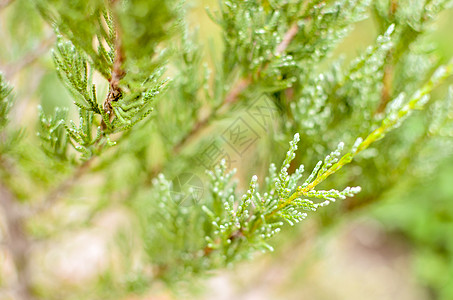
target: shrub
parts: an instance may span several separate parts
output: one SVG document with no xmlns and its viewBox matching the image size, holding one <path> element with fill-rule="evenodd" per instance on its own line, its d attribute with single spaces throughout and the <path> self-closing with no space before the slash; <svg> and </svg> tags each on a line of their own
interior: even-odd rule
<svg viewBox="0 0 453 300">
<path fill-rule="evenodd" d="M 452 1 L 368 1 L 362 0 L 314 1 L 219 1 L 216 7 L 208 9 L 209 16 L 220 29 L 221 40 L 203 41 L 191 24 L 187 4 L 177 0 L 90 1 L 35 0 L 33 5 L 24 0 L 17 0 L 7 9 L 11 49 L 19 49 L 18 67 L 42 56 L 46 47 L 52 45 L 53 68 L 47 74 L 57 74 L 68 94 L 61 93 L 58 81 L 43 78 L 38 88 L 43 105 L 30 113 L 20 110 L 24 96 L 38 74 L 31 74 L 13 89 L 2 76 L 0 94 L 0 195 L 4 216 L 6 242 L 17 276 L 14 282 L 3 278 L 3 284 L 16 285 L 16 299 L 119 298 L 146 291 L 158 280 L 177 288 L 181 282 L 200 277 L 272 248 L 269 241 L 283 226 L 294 225 L 335 200 L 358 196 L 336 205 L 346 212 L 376 201 L 406 177 L 434 170 L 451 152 L 452 120 L 452 89 L 447 96 L 432 96 L 433 91 L 444 92 L 445 82 L 453 73 L 453 62 L 433 51 L 429 37 L 433 21 Z M 101 233 L 98 238 L 105 240 L 103 267 L 96 271 L 97 277 L 82 287 L 59 288 L 71 280 L 58 283 L 39 279 L 40 274 L 52 279 L 52 268 L 41 265 L 40 256 L 53 254 L 65 238 L 102 227 L 99 222 L 108 215 L 122 216 L 107 224 L 111 234 Z M 356 23 L 368 18 L 376 21 L 378 34 L 372 44 L 349 63 L 335 51 Z M 42 38 L 48 30 L 36 13 L 55 31 L 50 39 Z M 45 41 L 29 54 L 20 54 L 41 39 Z M 54 111 L 48 97 L 56 97 L 58 102 Z M 12 106 L 22 117 L 9 116 Z M 72 105 L 60 100 L 70 97 Z M 5 76 L 12 78 L 14 67 Z M 22 29 L 24 42 L 18 36 Z M 413 122 L 403 123 L 409 116 Z"/>
</svg>

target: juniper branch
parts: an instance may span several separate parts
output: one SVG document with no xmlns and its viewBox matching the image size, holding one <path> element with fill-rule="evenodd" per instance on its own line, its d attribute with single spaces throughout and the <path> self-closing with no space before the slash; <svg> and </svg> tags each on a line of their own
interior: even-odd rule
<svg viewBox="0 0 453 300">
<path fill-rule="evenodd" d="M 281 43 L 277 46 L 276 53 L 277 56 L 283 54 L 288 47 L 291 42 L 299 31 L 299 27 L 297 23 L 294 23 L 285 34 Z"/>
<path fill-rule="evenodd" d="M 179 153 L 191 139 L 208 126 L 211 121 L 220 113 L 225 113 L 232 104 L 236 103 L 241 95 L 253 82 L 253 76 L 249 74 L 249 76 L 239 79 L 233 86 L 225 97 L 223 103 L 219 106 L 213 109 L 207 116 L 196 121 L 194 125 L 190 131 L 173 147 L 172 152 L 174 156 Z M 284 53 L 296 35 L 299 29 L 299 28 L 296 22 L 285 33 L 281 42 L 276 48 L 275 56 L 279 56 Z M 258 71 L 258 73 L 267 68 L 268 64 Z"/>
<path fill-rule="evenodd" d="M 336 163 L 331 166 L 324 172 L 319 172 L 314 180 L 305 186 L 299 186 L 295 192 L 288 198 L 280 202 L 276 209 L 266 216 L 267 220 L 272 218 L 280 211 L 298 198 L 305 195 L 329 177 L 338 171 L 344 166 L 350 163 L 354 157 L 367 148 L 373 143 L 381 139 L 392 129 L 398 126 L 408 115 L 412 111 L 418 109 L 423 109 L 429 99 L 428 96 L 434 88 L 440 85 L 444 80 L 453 75 L 453 60 L 446 65 L 439 67 L 424 86 L 416 92 L 410 99 L 407 104 L 398 111 L 389 115 L 382 121 L 381 126 L 373 131 L 363 140 L 359 138 L 353 148 L 353 151 L 346 154 Z M 249 233 L 253 233 L 264 220 L 258 218 Z"/>
<path fill-rule="evenodd" d="M 118 26 L 118 21 L 114 14 L 115 25 L 116 23 L 117 25 L 115 28 L 115 36 L 116 34 L 115 43 L 115 56 L 112 68 L 111 76 L 109 79 L 109 85 L 110 85 L 108 94 L 105 100 L 103 105 L 104 111 L 109 117 L 109 121 L 111 122 L 114 116 L 114 111 L 112 106 L 112 102 L 118 101 L 122 96 L 122 91 L 119 85 L 121 79 L 125 76 L 126 72 L 123 68 L 123 63 L 125 58 L 122 46 L 121 37 Z M 104 131 L 107 126 L 103 119 L 101 127 Z M 117 1 L 112 1 L 113 6 Z"/>
</svg>

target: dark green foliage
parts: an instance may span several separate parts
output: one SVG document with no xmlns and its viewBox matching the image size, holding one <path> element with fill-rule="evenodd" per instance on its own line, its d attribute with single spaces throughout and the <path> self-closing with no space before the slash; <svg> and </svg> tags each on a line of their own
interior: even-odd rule
<svg viewBox="0 0 453 300">
<path fill-rule="evenodd" d="M 83 53 L 77 50 L 75 46 L 69 41 L 64 41 L 62 37 L 59 37 L 57 44 L 57 51 L 54 55 L 54 60 L 58 74 L 62 81 L 65 82 L 69 89 L 77 100 L 74 104 L 80 108 L 89 111 L 93 111 L 94 113 L 101 114 L 102 108 L 98 103 L 96 96 L 96 92 L 94 84 L 92 84 L 92 70 L 88 71 L 88 62 Z"/>
</svg>

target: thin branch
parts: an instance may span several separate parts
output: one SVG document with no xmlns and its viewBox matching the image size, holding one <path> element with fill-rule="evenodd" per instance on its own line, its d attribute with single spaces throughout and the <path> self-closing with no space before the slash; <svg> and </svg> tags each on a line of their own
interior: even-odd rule
<svg viewBox="0 0 453 300">
<path fill-rule="evenodd" d="M 122 97 L 122 91 L 119 85 L 121 79 L 125 76 L 126 72 L 123 68 L 124 56 L 119 30 L 116 27 L 115 50 L 115 56 L 109 81 L 110 88 L 107 96 L 104 102 L 103 107 L 104 111 L 109 115 L 110 121 L 112 121 L 114 114 L 112 103 Z M 84 174 L 88 172 L 91 163 L 95 157 L 93 156 L 78 167 L 71 177 L 62 182 L 59 186 L 49 193 L 40 206 L 34 209 L 31 213 L 39 213 L 50 209 L 61 197 L 63 195 L 70 190 L 70 189 Z M 106 125 L 103 119 L 101 125 L 102 130 L 106 130 Z M 115 5 L 115 0 L 111 2 Z"/>
<path fill-rule="evenodd" d="M 299 30 L 299 26 L 296 24 L 298 23 L 294 23 L 285 34 L 281 43 L 277 46 L 276 50 L 276 54 L 279 55 L 283 54 L 286 50 L 287 48 L 298 32 Z"/>
<path fill-rule="evenodd" d="M 252 82 L 252 78 L 250 75 L 249 77 L 239 80 L 236 84 L 225 97 L 224 102 L 225 105 L 233 103 L 237 101 L 237 100 L 244 90 L 246 90 L 248 87 Z"/>
<path fill-rule="evenodd" d="M 53 190 L 46 196 L 44 200 L 40 202 L 40 205 L 31 210 L 30 215 L 38 214 L 48 210 L 48 209 L 52 208 L 61 197 L 62 195 L 66 194 L 77 181 L 85 174 L 89 171 L 89 167 L 94 157 L 86 161 L 78 167 L 72 175 L 61 183 Z"/>
<path fill-rule="evenodd" d="M 375 115 L 380 114 L 384 112 L 388 104 L 391 99 L 392 93 L 392 83 L 393 79 L 394 67 L 392 63 L 391 63 L 384 65 L 384 72 L 382 82 L 381 98 L 378 106 L 375 112 Z M 388 53 L 386 61 L 392 61 L 392 57 L 391 59 L 392 53 Z"/>
<path fill-rule="evenodd" d="M 230 90 L 230 92 L 226 95 L 222 104 L 219 108 L 212 110 L 210 114 L 206 117 L 200 119 L 196 122 L 192 128 L 173 148 L 172 153 L 177 155 L 191 139 L 208 126 L 210 122 L 218 112 L 224 111 L 231 105 L 237 101 L 242 93 L 253 83 L 253 79 L 251 75 L 237 81 Z M 299 30 L 299 26 L 295 22 L 288 30 L 285 34 L 283 38 L 281 43 L 276 47 L 276 55 L 278 56 L 284 53 L 296 35 Z M 262 69 L 266 69 L 269 65 L 265 65 Z"/>
<path fill-rule="evenodd" d="M 248 88 L 252 82 L 252 76 L 238 80 L 235 85 L 231 88 L 229 93 L 225 96 L 224 101 L 218 108 L 213 110 L 208 116 L 199 119 L 188 133 L 176 144 L 172 147 L 172 154 L 176 155 L 184 148 L 191 139 L 208 126 L 212 119 L 220 112 L 226 110 L 229 106 L 237 101 L 244 90 Z M 113 110 L 110 104 L 113 98 L 110 98 L 113 91 L 122 92 L 118 85 L 122 77 L 126 74 L 122 68 L 122 64 L 124 60 L 124 56 L 121 45 L 121 41 L 117 30 L 116 49 L 116 53 L 112 71 L 112 76 L 110 80 L 110 92 L 104 104 L 104 109 L 111 109 L 111 117 L 113 117 Z M 37 210 L 38 212 L 46 210 L 54 204 L 62 194 L 68 191 L 71 186 L 89 169 L 89 160 L 85 164 L 79 167 L 72 177 L 65 181 L 50 194 L 44 202 L 45 204 Z M 277 53 L 282 54 L 296 35 L 298 28 L 297 24 L 293 24 L 284 36 L 283 41 L 277 47 Z M 162 171 L 164 165 L 160 165 L 148 176 L 152 178 Z"/>
<path fill-rule="evenodd" d="M 304 187 L 299 186 L 293 194 L 288 199 L 280 199 L 278 206 L 269 214 L 265 216 L 266 221 L 270 219 L 280 211 L 292 203 L 295 199 L 303 196 L 308 192 L 312 190 L 330 176 L 334 174 L 346 165 L 347 165 L 361 152 L 368 148 L 373 143 L 384 137 L 399 122 L 403 121 L 406 116 L 412 111 L 416 109 L 422 109 L 425 104 L 420 104 L 426 95 L 428 95 L 438 86 L 448 78 L 453 76 L 453 59 L 448 64 L 438 68 L 427 82 L 418 90 L 412 95 L 412 97 L 406 105 L 399 110 L 396 116 L 388 116 L 381 122 L 381 126 L 369 133 L 367 137 L 360 143 L 355 151 L 346 154 L 337 162 L 330 167 L 323 173 L 318 175 L 311 183 Z M 263 223 L 263 219 L 257 218 L 249 233 L 249 234 L 253 233 Z"/>
<path fill-rule="evenodd" d="M 122 45 L 121 36 L 119 29 L 115 25 L 115 31 L 116 35 L 115 40 L 115 56 L 112 68 L 111 76 L 109 80 L 110 88 L 107 96 L 104 102 L 103 107 L 104 111 L 109 115 L 110 123 L 114 117 L 114 111 L 112 106 L 112 102 L 118 101 L 122 96 L 122 91 L 119 85 L 121 79 L 125 76 L 126 72 L 123 68 L 124 59 L 125 59 Z M 103 130 L 107 126 L 103 120 L 101 126 Z M 115 24 L 119 24 L 114 14 Z M 116 5 L 116 1 L 112 1 L 112 5 Z"/>
<path fill-rule="evenodd" d="M 204 128 L 208 127 L 207 126 L 213 118 L 215 114 L 212 113 L 196 122 L 190 131 L 173 147 L 172 152 L 173 154 L 177 154 L 181 151 L 188 141 L 190 139 L 194 136 L 200 131 Z"/>
</svg>

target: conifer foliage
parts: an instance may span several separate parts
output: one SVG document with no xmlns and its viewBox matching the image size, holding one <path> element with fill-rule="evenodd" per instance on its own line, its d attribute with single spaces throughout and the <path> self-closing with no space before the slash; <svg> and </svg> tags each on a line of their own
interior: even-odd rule
<svg viewBox="0 0 453 300">
<path fill-rule="evenodd" d="M 53 72 L 64 85 L 73 105 L 57 105 L 53 112 L 41 105 L 36 111 L 36 123 L 11 116 L 11 110 L 21 102 L 20 84 L 13 88 L 2 75 L 0 81 L 0 202 L 5 226 L 1 236 L 14 266 L 15 280 L 0 279 L 14 299 L 122 298 L 152 289 L 154 283 L 160 280 L 173 287 L 255 255 L 259 251 L 273 251 L 272 238 L 288 225 L 294 226 L 337 200 L 349 203 L 345 211 L 376 201 L 411 170 L 415 170 L 424 158 L 415 154 L 426 144 L 439 163 L 452 152 L 445 147 L 436 149 L 436 145 L 452 143 L 452 87 L 444 101 L 435 101 L 453 75 L 453 60 L 430 51 L 428 36 L 432 23 L 453 1 L 443 0 L 391 1 L 384 0 L 291 1 L 237 0 L 220 1 L 206 10 L 212 22 L 220 29 L 222 46 L 202 40 L 189 19 L 191 1 L 167 0 L 34 0 L 30 14 L 37 14 L 52 30 L 56 40 L 52 47 Z M 42 267 L 37 257 L 59 243 L 57 236 L 95 227 L 96 218 L 119 206 L 129 222 L 112 229 L 111 247 L 104 247 L 110 259 L 89 288 L 73 286 L 66 292 L 38 278 Z M 356 23 L 370 18 L 377 22 L 378 32 L 373 43 L 350 62 L 342 61 L 335 51 Z M 231 157 L 246 154 L 262 158 L 257 163 L 231 169 Z M 257 103 L 272 108 L 258 117 L 272 122 L 258 122 L 250 108 Z M 408 136 L 411 129 L 404 121 L 410 117 L 420 121 L 422 129 Z M 27 0 L 16 0 L 3 13 L 19 10 Z M 215 148 L 220 152 L 209 163 L 205 154 Z M 68 218 L 71 209 L 82 209 L 81 217 Z M 233 142 L 232 127 L 238 133 L 251 130 Z M 258 137 L 258 126 L 264 126 L 266 134 Z M 289 143 L 286 154 L 279 145 Z M 188 191 L 181 187 L 189 182 Z"/>
</svg>

